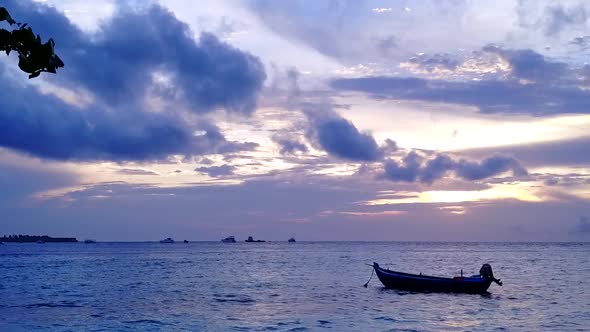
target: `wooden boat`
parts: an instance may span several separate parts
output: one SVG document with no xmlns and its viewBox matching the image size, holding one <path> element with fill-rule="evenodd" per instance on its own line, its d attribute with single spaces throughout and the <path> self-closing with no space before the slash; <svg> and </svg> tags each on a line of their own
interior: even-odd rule
<svg viewBox="0 0 590 332">
<path fill-rule="evenodd" d="M 489 264 L 484 264 L 480 270 L 480 274 L 469 277 L 458 277 L 450 278 L 430 276 L 420 274 L 418 275 L 388 270 L 380 267 L 378 263 L 373 263 L 374 270 L 378 278 L 386 288 L 423 292 L 442 292 L 465 293 L 480 294 L 485 293 L 493 281 L 502 287 L 502 281 L 493 277 L 493 273 Z"/>
</svg>

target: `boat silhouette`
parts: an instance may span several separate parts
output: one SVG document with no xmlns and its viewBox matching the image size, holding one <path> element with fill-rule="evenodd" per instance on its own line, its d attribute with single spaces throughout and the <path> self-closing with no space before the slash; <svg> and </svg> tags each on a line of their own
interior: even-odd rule
<svg viewBox="0 0 590 332">
<path fill-rule="evenodd" d="M 493 281 L 502 287 L 502 282 L 498 279 L 494 278 L 490 264 L 484 264 L 480 270 L 480 274 L 467 277 L 459 276 L 451 278 L 412 274 L 408 273 L 394 271 L 382 268 L 377 263 L 373 263 L 373 268 L 378 278 L 385 287 L 395 289 L 419 292 L 441 292 L 462 293 L 481 294 L 485 293 Z"/>
<path fill-rule="evenodd" d="M 226 243 L 235 243 L 236 241 L 234 236 L 231 236 L 227 237 L 221 240 L 221 242 Z"/>
<path fill-rule="evenodd" d="M 245 242 L 267 242 L 264 240 L 254 240 L 252 236 L 249 236 Z"/>
</svg>

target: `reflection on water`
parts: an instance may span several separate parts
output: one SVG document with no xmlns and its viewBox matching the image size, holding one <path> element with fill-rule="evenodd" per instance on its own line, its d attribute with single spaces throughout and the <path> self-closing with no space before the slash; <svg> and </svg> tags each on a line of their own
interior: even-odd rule
<svg viewBox="0 0 590 332">
<path fill-rule="evenodd" d="M 476 244 L 454 243 L 303 243 L 224 244 L 215 242 L 165 245 L 148 243 L 48 244 L 6 244 L 0 248 L 0 331 L 23 331 L 112 330 L 145 331 L 264 330 L 297 331 L 327 329 L 342 331 L 390 330 L 443 331 L 553 330 L 558 331 L 583 330 L 590 326 L 590 287 L 586 286 L 590 275 L 590 244 Z M 366 264 L 374 261 L 398 270 L 446 276 L 458 275 L 461 268 L 467 274 L 477 273 L 482 263 L 491 262 L 496 276 L 504 281 L 504 287 L 492 285 L 488 295 L 422 294 L 383 289 L 375 276 L 367 288 L 362 287 L 372 271 Z"/>
</svg>

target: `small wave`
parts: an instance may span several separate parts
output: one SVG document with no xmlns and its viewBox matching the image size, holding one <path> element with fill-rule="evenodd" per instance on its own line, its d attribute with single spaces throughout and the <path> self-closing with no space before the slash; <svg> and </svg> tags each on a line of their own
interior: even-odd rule
<svg viewBox="0 0 590 332">
<path fill-rule="evenodd" d="M 29 304 L 21 306 L 20 307 L 23 307 L 28 309 L 39 308 L 77 308 L 82 307 L 84 306 L 72 302 L 62 301 L 64 302 L 56 303 L 39 303 Z M 15 307 L 19 307 L 19 306 L 15 306 Z"/>
<path fill-rule="evenodd" d="M 294 320 L 296 321 L 288 321 L 278 322 L 277 325 L 279 326 L 296 325 L 300 324 L 302 323 L 298 320 Z"/>
<path fill-rule="evenodd" d="M 242 296 L 231 294 L 229 294 L 224 296 L 216 295 L 215 301 L 221 303 L 229 302 L 238 303 L 253 303 L 257 302 L 253 299 L 247 296 Z"/>
<path fill-rule="evenodd" d="M 390 322 L 394 322 L 397 321 L 393 318 L 385 316 L 380 316 L 373 319 L 376 320 L 381 320 Z"/>
<path fill-rule="evenodd" d="M 142 320 L 123 321 L 123 323 L 128 324 L 151 324 L 164 326 L 168 325 L 172 325 L 173 324 L 163 322 L 161 321 L 149 319 L 140 319 Z"/>
</svg>

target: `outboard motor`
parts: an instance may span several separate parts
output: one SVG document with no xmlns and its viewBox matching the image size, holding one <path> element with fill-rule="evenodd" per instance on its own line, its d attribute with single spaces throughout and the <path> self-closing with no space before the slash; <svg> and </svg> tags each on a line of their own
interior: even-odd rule
<svg viewBox="0 0 590 332">
<path fill-rule="evenodd" d="M 493 271 L 491 265 L 486 263 L 487 264 L 483 264 L 479 272 L 480 274 L 483 278 L 491 280 L 500 286 L 502 286 L 502 283 L 500 279 L 496 279 L 493 274 Z"/>
</svg>

